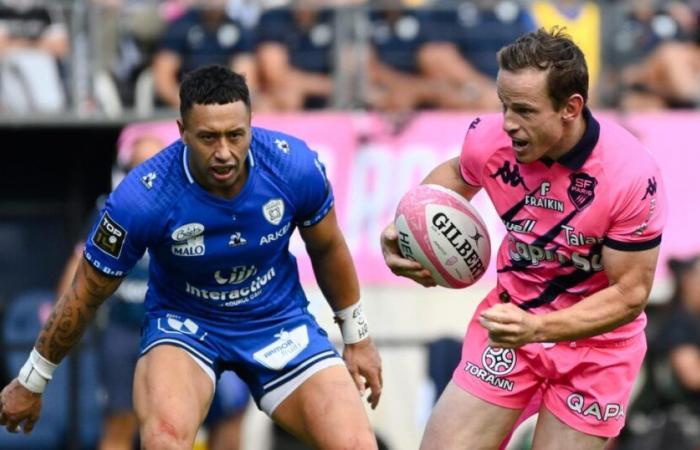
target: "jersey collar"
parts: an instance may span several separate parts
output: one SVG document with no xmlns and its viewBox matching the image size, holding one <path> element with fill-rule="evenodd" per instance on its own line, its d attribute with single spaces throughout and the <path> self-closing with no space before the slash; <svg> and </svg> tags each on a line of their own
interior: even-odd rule
<svg viewBox="0 0 700 450">
<path fill-rule="evenodd" d="M 586 123 L 586 128 L 582 137 L 575 146 L 556 161 L 557 163 L 566 167 L 572 170 L 579 170 L 583 166 L 598 142 L 600 131 L 600 126 L 598 122 L 592 115 L 588 107 L 584 107 L 583 112 L 583 116 Z"/>
</svg>

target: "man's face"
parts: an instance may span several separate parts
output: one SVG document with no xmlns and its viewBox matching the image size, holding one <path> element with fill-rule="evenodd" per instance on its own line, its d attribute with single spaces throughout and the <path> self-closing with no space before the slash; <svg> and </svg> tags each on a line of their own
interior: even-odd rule
<svg viewBox="0 0 700 450">
<path fill-rule="evenodd" d="M 531 68 L 516 71 L 500 70 L 497 79 L 497 91 L 503 106 L 504 121 L 503 128 L 512 140 L 512 146 L 517 160 L 522 163 L 527 163 L 535 161 L 545 156 L 556 158 L 562 150 L 559 146 L 564 133 L 562 117 L 563 109 L 559 111 L 555 110 L 548 94 L 546 79 L 548 72 Z"/>
<path fill-rule="evenodd" d="M 195 178 L 205 189 L 213 194 L 229 198 L 234 195 L 242 188 L 247 176 L 245 161 L 251 141 L 251 113 L 242 101 L 220 105 L 216 104 L 201 105 L 196 103 L 184 118 L 178 123 L 183 140 L 189 149 L 189 166 Z"/>
</svg>

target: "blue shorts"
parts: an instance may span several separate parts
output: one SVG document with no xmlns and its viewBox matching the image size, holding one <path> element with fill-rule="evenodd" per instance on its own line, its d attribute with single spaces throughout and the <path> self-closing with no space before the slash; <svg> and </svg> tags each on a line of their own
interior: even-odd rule
<svg viewBox="0 0 700 450">
<path fill-rule="evenodd" d="M 269 317 L 264 320 L 233 322 L 189 317 L 178 312 L 161 311 L 157 313 L 149 313 L 145 322 L 141 344 L 141 356 L 156 346 L 165 344 L 178 346 L 186 350 L 211 378 L 213 385 L 224 370 L 232 370 L 247 384 L 258 407 L 270 416 L 279 404 L 308 378 L 324 368 L 344 363 L 325 332 L 306 309 L 300 309 L 298 314 L 281 318 Z"/>
</svg>

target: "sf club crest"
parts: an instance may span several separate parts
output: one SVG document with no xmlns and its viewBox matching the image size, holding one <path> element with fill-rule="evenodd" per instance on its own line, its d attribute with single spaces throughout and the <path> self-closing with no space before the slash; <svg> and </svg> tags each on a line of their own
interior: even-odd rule
<svg viewBox="0 0 700 450">
<path fill-rule="evenodd" d="M 588 206 L 593 200 L 595 196 L 595 188 L 597 184 L 597 180 L 586 173 L 576 173 L 570 175 L 570 185 L 568 188 L 568 195 L 575 208 L 580 211 Z"/>
<path fill-rule="evenodd" d="M 274 225 L 278 225 L 281 221 L 284 214 L 284 204 L 283 200 L 278 198 L 279 199 L 273 199 L 264 204 L 262 208 L 263 214 L 265 218 L 270 224 Z"/>
<path fill-rule="evenodd" d="M 516 364 L 516 355 L 514 349 L 494 348 L 490 347 L 487 347 L 482 356 L 482 365 L 485 370 L 491 374 L 500 377 L 504 376 L 512 372 Z"/>
</svg>

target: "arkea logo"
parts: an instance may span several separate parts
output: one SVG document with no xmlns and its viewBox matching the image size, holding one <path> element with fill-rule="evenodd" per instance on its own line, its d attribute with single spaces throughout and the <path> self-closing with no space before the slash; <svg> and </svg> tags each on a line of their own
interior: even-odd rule
<svg viewBox="0 0 700 450">
<path fill-rule="evenodd" d="M 277 240 L 283 236 L 287 234 L 287 233 L 291 227 L 291 222 L 285 225 L 274 233 L 269 233 L 266 235 L 261 237 L 260 240 L 259 245 L 265 245 L 273 242 Z"/>
<path fill-rule="evenodd" d="M 284 213 L 284 203 L 282 199 L 276 198 L 278 199 L 272 199 L 265 203 L 262 208 L 263 214 L 266 220 L 273 225 L 278 225 L 281 221 L 283 217 Z"/>
<path fill-rule="evenodd" d="M 494 173 L 490 175 L 492 179 L 493 178 L 500 177 L 503 183 L 512 187 L 522 186 L 526 190 L 530 189 L 525 185 L 524 180 L 521 175 L 519 171 L 519 165 L 516 163 L 511 169 L 510 161 L 506 160 L 502 166 Z"/>
<path fill-rule="evenodd" d="M 283 329 L 273 337 L 278 338 L 272 343 L 257 351 L 253 355 L 254 359 L 266 367 L 273 370 L 280 370 L 285 367 L 288 363 L 302 352 L 309 345 L 309 339 L 306 325 L 302 325 L 288 332 Z"/>
<path fill-rule="evenodd" d="M 643 197 L 642 200 L 644 200 L 649 196 L 654 196 L 657 190 L 657 182 L 654 177 L 652 177 L 648 179 L 648 183 L 647 188 Z"/>
</svg>

